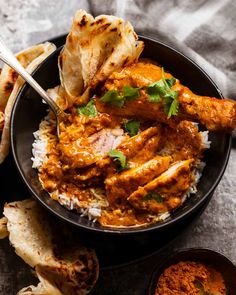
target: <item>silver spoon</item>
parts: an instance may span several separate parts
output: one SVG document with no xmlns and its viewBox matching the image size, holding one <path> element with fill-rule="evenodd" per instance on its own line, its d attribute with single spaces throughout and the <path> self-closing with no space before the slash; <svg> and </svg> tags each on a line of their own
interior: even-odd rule
<svg viewBox="0 0 236 295">
<path fill-rule="evenodd" d="M 61 121 L 65 120 L 68 116 L 55 102 L 47 93 L 32 77 L 24 68 L 15 57 L 13 54 L 7 47 L 4 43 L 2 39 L 0 37 L 0 60 L 1 60 L 16 71 L 25 81 L 29 83 L 32 88 L 36 91 L 49 106 L 55 115 L 56 117 L 57 128 L 57 132 L 58 138 L 60 133 L 59 127 L 60 121 Z"/>
</svg>

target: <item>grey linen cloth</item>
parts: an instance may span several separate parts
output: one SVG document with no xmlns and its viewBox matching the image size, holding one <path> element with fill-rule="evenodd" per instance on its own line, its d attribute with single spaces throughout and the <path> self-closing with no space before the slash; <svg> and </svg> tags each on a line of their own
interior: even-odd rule
<svg viewBox="0 0 236 295">
<path fill-rule="evenodd" d="M 16 52 L 26 47 L 46 39 L 68 32 L 75 11 L 81 7 L 95 16 L 101 14 L 113 14 L 130 21 L 133 25 L 137 33 L 157 39 L 171 45 L 191 58 L 203 68 L 217 84 L 225 97 L 236 99 L 236 1 L 228 0 L 159 0 L 155 1 L 149 0 L 95 0 L 88 1 L 82 0 L 72 0 L 68 1 L 60 0 L 0 0 L 0 34 L 12 50 Z M 189 229 L 175 244 L 170 250 L 189 247 L 207 247 L 221 252 L 226 255 L 236 264 L 236 143 L 234 142 L 228 166 L 220 184 L 216 190 L 210 203 L 193 228 Z M 115 295 L 144 294 L 143 287 L 145 276 L 144 270 L 154 263 L 152 258 L 142 264 L 138 264 L 132 268 L 118 270 L 103 277 L 102 282 L 110 288 L 106 293 Z M 0 244 L 0 285 L 10 289 L 12 275 L 4 250 Z M 17 279 L 22 288 L 21 280 L 24 273 L 18 272 Z M 124 281 L 124 276 L 130 279 Z"/>
<path fill-rule="evenodd" d="M 107 0 L 103 1 L 99 0 L 81 1 L 72 0 L 68 1 L 44 0 L 24 0 L 16 1 L 12 0 L 8 1 L 0 0 L 0 15 L 1 27 L 0 32 L 14 51 L 18 51 L 23 48 L 29 45 L 68 31 L 74 13 L 76 9 L 83 8 L 90 12 L 95 16 L 101 14 L 113 14 L 128 20 L 132 23 L 137 33 L 155 38 L 173 46 L 190 57 L 195 61 L 206 71 L 219 87 L 225 96 L 236 99 L 236 0 L 159 0 L 155 1 L 149 0 Z"/>
</svg>

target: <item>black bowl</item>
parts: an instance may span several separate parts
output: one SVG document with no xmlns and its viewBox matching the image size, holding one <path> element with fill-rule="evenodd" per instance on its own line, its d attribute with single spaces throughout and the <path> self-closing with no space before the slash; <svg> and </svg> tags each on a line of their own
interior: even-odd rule
<svg viewBox="0 0 236 295">
<path fill-rule="evenodd" d="M 166 268 L 181 261 L 189 261 L 200 262 L 205 264 L 210 265 L 215 269 L 221 273 L 226 285 L 227 289 L 227 295 L 235 295 L 236 285 L 236 268 L 234 264 L 227 258 L 221 254 L 210 249 L 192 248 L 193 249 L 188 249 L 177 252 L 170 257 L 165 261 L 157 266 L 152 276 L 149 288 L 148 295 L 155 295 L 155 291 L 157 284 L 159 278 Z"/>
<path fill-rule="evenodd" d="M 31 159 L 32 155 L 33 132 L 37 130 L 40 122 L 45 115 L 47 107 L 37 93 L 30 86 L 25 85 L 19 93 L 13 108 L 11 120 L 11 142 L 14 159 L 21 175 L 24 181 L 34 196 L 47 208 L 52 212 L 61 218 L 81 228 L 89 231 L 123 235 L 143 234 L 148 232 L 165 231 L 174 227 L 180 224 L 194 213 L 207 199 L 211 197 L 223 174 L 227 164 L 230 152 L 231 142 L 231 136 L 223 133 L 209 134 L 209 137 L 212 142 L 210 150 L 206 152 L 205 159 L 206 165 L 201 179 L 198 185 L 198 192 L 190 198 L 166 220 L 162 222 L 143 227 L 122 229 L 107 228 L 90 221 L 85 217 L 81 217 L 75 212 L 66 209 L 50 198 L 47 192 L 43 190 L 38 178 L 37 171 L 32 168 L 32 163 Z M 150 58 L 156 61 L 164 67 L 195 93 L 209 96 L 223 98 L 221 93 L 212 80 L 195 63 L 185 56 L 172 48 L 160 42 L 142 37 L 141 38 L 145 43 L 145 47 L 142 57 Z M 45 90 L 59 84 L 59 79 L 57 61 L 60 50 L 60 47 L 42 63 L 35 72 L 33 76 Z"/>
</svg>

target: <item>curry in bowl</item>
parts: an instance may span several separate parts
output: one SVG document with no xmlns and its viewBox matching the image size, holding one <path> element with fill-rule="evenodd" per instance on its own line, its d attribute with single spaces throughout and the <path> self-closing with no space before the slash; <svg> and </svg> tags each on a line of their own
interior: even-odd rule
<svg viewBox="0 0 236 295">
<path fill-rule="evenodd" d="M 197 122 L 212 131 L 230 131 L 235 127 L 236 111 L 235 103 L 231 101 L 195 95 L 175 77 L 151 60 L 138 59 L 144 44 L 138 40 L 130 24 L 116 18 L 101 16 L 95 19 L 80 10 L 76 15 L 64 48 L 59 57 L 59 65 L 61 85 L 47 91 L 68 113 L 68 119 L 60 124 L 60 138 L 57 137 L 55 119 L 50 112 L 41 123 L 38 131 L 34 132 L 35 140 L 33 147 L 33 167 L 38 169 L 40 182 L 52 198 L 69 209 L 73 209 L 106 227 L 135 227 L 164 220 L 192 194 L 197 192 L 197 183 L 204 167 L 203 156 L 204 150 L 210 147 L 208 139 L 208 131 L 200 131 Z M 99 50 L 90 47 L 90 42 L 100 46 Z M 119 44 L 114 47 L 113 42 L 120 38 Z M 96 62 L 90 62 L 96 57 Z"/>
</svg>

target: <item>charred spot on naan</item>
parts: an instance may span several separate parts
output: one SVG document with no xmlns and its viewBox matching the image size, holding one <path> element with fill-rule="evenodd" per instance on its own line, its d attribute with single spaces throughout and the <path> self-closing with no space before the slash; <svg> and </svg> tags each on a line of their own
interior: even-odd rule
<svg viewBox="0 0 236 295">
<path fill-rule="evenodd" d="M 86 15 L 83 15 L 81 19 L 78 23 L 78 26 L 82 27 L 87 26 L 85 25 L 89 22 L 88 21 L 86 17 Z"/>
<path fill-rule="evenodd" d="M 4 91 L 9 94 L 12 92 L 14 85 L 18 77 L 18 73 L 16 73 L 13 69 L 9 69 L 8 80 L 6 81 L 4 86 L 3 87 L 3 91 Z"/>
</svg>

